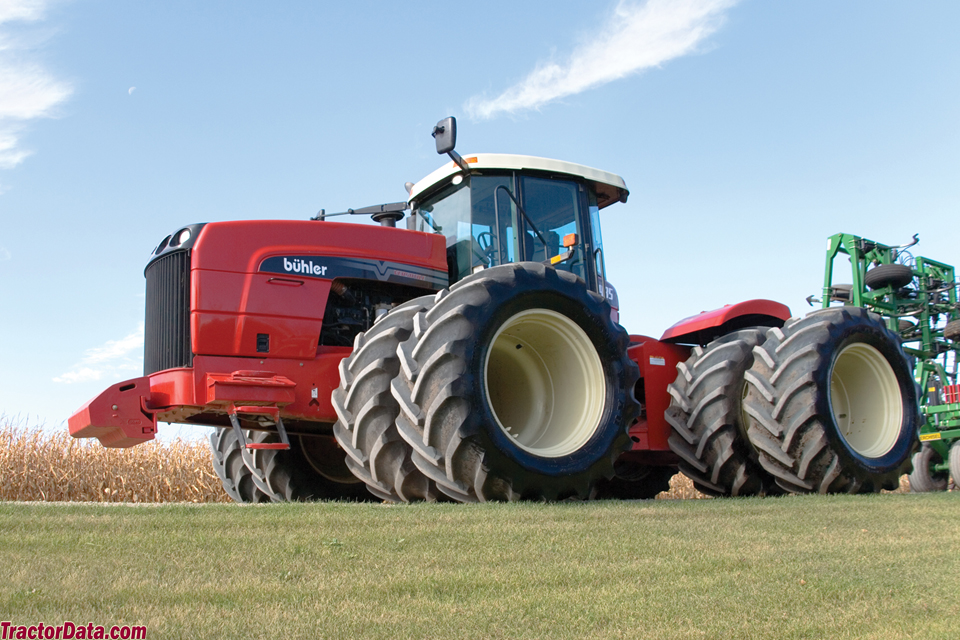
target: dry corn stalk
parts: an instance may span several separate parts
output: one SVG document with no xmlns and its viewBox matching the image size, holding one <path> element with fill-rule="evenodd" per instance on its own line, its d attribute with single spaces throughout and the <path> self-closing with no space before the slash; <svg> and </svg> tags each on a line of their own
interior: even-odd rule
<svg viewBox="0 0 960 640">
<path fill-rule="evenodd" d="M 129 449 L 106 449 L 96 440 L 76 440 L 64 431 L 50 432 L 37 428 L 30 428 L 0 414 L 0 500 L 43 501 L 146 502 L 230 502 L 212 468 L 209 448 L 204 441 L 143 444 Z"/>
</svg>

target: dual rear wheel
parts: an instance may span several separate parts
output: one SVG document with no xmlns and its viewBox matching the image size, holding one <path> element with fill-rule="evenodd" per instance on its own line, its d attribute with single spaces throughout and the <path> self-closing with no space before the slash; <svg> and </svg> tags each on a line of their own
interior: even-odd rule
<svg viewBox="0 0 960 640">
<path fill-rule="evenodd" d="M 574 275 L 536 263 L 518 263 L 483 270 L 428 298 L 418 299 L 394 309 L 358 339 L 353 353 L 341 365 L 341 386 L 332 396 L 340 419 L 334 430 L 353 472 L 378 496 L 391 501 L 447 499 L 463 502 L 528 499 L 549 500 L 596 497 L 602 483 L 614 475 L 613 463 L 628 444 L 626 429 L 640 411 L 632 392 L 639 371 L 626 354 L 628 339 L 622 328 L 611 320 L 609 305 Z M 391 464 L 377 465 L 388 450 Z"/>
<path fill-rule="evenodd" d="M 900 476 L 909 469 L 919 423 L 916 389 L 910 368 L 897 337 L 886 328 L 879 316 L 857 307 L 839 307 L 816 311 L 763 332 L 754 328 L 722 337 L 703 349 L 695 348 L 689 360 L 678 367 L 679 376 L 670 389 L 672 400 L 667 417 L 673 426 L 670 447 L 682 458 L 681 468 L 702 492 L 731 496 L 781 492 L 860 493 L 897 488 Z"/>
</svg>

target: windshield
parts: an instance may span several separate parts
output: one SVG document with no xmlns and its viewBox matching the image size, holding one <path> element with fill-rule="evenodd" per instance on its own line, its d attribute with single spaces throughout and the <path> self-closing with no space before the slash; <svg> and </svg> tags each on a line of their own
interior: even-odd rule
<svg viewBox="0 0 960 640">
<path fill-rule="evenodd" d="M 582 210 L 588 206 L 583 194 L 588 191 L 576 181 L 507 173 L 497 175 L 455 176 L 456 184 L 451 184 L 432 195 L 416 206 L 419 231 L 442 233 L 446 239 L 449 278 L 452 283 L 485 268 L 519 261 L 552 262 L 556 268 L 573 272 L 588 282 L 593 271 L 591 261 L 593 256 L 584 257 L 585 244 L 589 242 L 590 220 L 584 220 L 581 227 Z M 564 247 L 564 238 L 573 243 L 571 247 Z M 522 204 L 523 212 L 518 211 L 517 200 Z"/>
<path fill-rule="evenodd" d="M 429 232 L 442 233 L 446 239 L 449 275 L 451 284 L 478 270 L 515 261 L 516 257 L 513 245 L 515 208 L 508 198 L 501 197 L 498 203 L 494 196 L 499 186 L 512 187 L 512 175 L 500 176 L 474 176 L 463 180 L 457 185 L 451 185 L 424 201 L 417 209 L 419 215 L 418 230 Z"/>
</svg>

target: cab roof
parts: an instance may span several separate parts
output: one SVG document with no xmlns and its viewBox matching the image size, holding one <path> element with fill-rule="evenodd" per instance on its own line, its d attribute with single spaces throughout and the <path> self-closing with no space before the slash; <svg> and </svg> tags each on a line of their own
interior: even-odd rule
<svg viewBox="0 0 960 640">
<path fill-rule="evenodd" d="M 532 156 L 505 154 L 477 154 L 462 156 L 472 170 L 528 170 L 570 175 L 584 179 L 596 189 L 599 209 L 617 202 L 626 202 L 629 193 L 623 179 L 617 175 L 582 165 L 551 159 Z M 410 191 L 409 201 L 414 201 L 421 195 L 452 176 L 462 171 L 458 165 L 452 161 L 445 164 L 415 184 Z"/>
</svg>

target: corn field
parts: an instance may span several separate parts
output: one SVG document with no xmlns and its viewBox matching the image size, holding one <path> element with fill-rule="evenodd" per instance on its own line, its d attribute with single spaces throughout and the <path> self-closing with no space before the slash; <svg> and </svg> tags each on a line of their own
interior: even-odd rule
<svg viewBox="0 0 960 640">
<path fill-rule="evenodd" d="M 0 415 L 0 500 L 17 501 L 150 502 L 230 502 L 212 468 L 209 447 L 203 442 L 150 443 L 126 449 L 107 449 L 94 439 L 77 440 L 64 430 L 52 433 L 28 427 Z"/>
<path fill-rule="evenodd" d="M 0 501 L 61 501 L 154 503 L 177 502 L 209 503 L 230 501 L 212 468 L 211 453 L 205 441 L 175 441 L 171 443 L 149 443 L 126 449 L 107 449 L 94 439 L 75 440 L 65 430 L 52 433 L 28 426 L 0 414 Z M 657 499 L 699 499 L 707 497 L 696 490 L 690 480 L 680 473 L 671 480 L 670 490 L 659 495 Z M 909 490 L 905 475 L 901 480 L 900 492 Z"/>
</svg>

